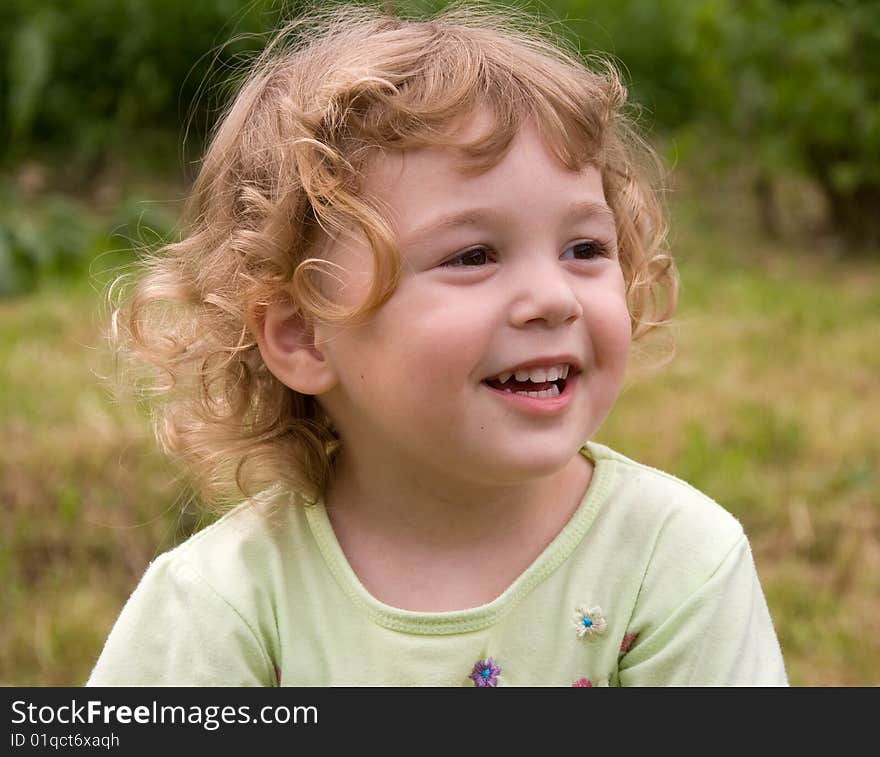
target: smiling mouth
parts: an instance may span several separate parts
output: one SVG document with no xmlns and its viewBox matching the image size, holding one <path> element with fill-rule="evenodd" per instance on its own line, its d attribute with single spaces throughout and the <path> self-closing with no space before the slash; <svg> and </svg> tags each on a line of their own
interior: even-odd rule
<svg viewBox="0 0 880 757">
<path fill-rule="evenodd" d="M 548 368 L 541 368 L 522 370 L 515 372 L 505 372 L 497 376 L 484 380 L 485 384 L 497 391 L 508 392 L 536 398 L 552 398 L 560 396 L 565 390 L 566 384 L 569 379 L 570 366 L 565 364 Z"/>
</svg>

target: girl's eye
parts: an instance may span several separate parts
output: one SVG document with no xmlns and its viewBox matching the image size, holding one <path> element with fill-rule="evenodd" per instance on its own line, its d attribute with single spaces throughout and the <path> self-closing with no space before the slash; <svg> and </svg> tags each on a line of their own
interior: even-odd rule
<svg viewBox="0 0 880 757">
<path fill-rule="evenodd" d="M 573 245 L 562 254 L 561 259 L 588 260 L 595 258 L 607 256 L 608 252 L 607 246 L 602 242 L 595 240 L 587 240 Z"/>
<path fill-rule="evenodd" d="M 490 262 L 489 251 L 483 247 L 478 247 L 467 250 L 442 264 L 449 267 L 476 266 L 483 266 Z"/>
</svg>

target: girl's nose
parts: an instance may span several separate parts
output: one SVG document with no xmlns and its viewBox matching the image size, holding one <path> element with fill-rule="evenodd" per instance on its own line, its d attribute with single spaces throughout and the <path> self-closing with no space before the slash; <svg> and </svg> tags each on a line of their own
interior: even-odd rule
<svg viewBox="0 0 880 757">
<path fill-rule="evenodd" d="M 540 325 L 548 327 L 557 327 L 566 323 L 575 321 L 583 315 L 583 307 L 572 285 L 571 274 L 562 269 L 558 262 L 536 268 L 530 266 L 527 270 L 520 271 L 515 286 L 515 296 L 510 307 L 510 321 L 512 326 L 520 328 L 533 325 Z"/>
</svg>

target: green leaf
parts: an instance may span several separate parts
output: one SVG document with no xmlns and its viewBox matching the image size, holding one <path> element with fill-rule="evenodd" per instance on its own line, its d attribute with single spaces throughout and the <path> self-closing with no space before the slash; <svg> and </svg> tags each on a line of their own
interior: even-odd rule
<svg viewBox="0 0 880 757">
<path fill-rule="evenodd" d="M 12 39 L 9 51 L 8 67 L 9 83 L 9 109 L 10 129 L 13 139 L 21 139 L 27 136 L 49 79 L 52 61 L 51 35 L 52 17 L 46 13 L 31 19 L 21 27 Z"/>
</svg>

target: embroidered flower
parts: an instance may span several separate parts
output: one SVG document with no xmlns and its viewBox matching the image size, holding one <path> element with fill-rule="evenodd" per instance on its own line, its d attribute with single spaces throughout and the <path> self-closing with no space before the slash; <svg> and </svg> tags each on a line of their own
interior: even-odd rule
<svg viewBox="0 0 880 757">
<path fill-rule="evenodd" d="M 579 639 L 585 636 L 592 639 L 596 636 L 605 632 L 607 624 L 600 607 L 596 606 L 591 608 L 583 607 L 576 608 L 576 613 L 574 617 L 574 624 Z"/>
<path fill-rule="evenodd" d="M 594 687 L 591 681 L 585 678 L 581 678 L 572 684 L 572 687 Z"/>
<path fill-rule="evenodd" d="M 501 668 L 495 665 L 492 657 L 486 661 L 480 660 L 474 665 L 473 671 L 469 677 L 473 680 L 476 687 L 496 687 L 498 682 L 497 676 L 501 673 Z"/>
<path fill-rule="evenodd" d="M 620 654 L 626 653 L 638 637 L 638 633 L 628 633 L 630 634 L 625 634 L 621 643 L 620 650 Z"/>
</svg>

